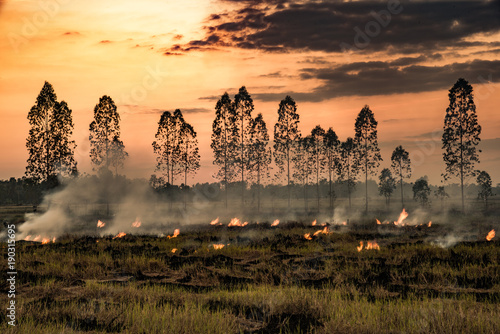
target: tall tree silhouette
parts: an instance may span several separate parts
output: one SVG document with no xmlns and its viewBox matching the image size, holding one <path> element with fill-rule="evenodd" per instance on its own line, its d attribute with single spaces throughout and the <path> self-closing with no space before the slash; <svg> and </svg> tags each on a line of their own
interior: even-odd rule
<svg viewBox="0 0 500 334">
<path fill-rule="evenodd" d="M 271 152 L 269 147 L 269 136 L 265 121 L 264 121 L 261 112 L 252 121 L 250 131 L 250 141 L 248 158 L 249 164 L 249 170 L 254 173 L 257 186 L 257 213 L 260 213 L 260 190 L 262 177 L 269 177 L 269 166 L 271 162 Z"/>
<path fill-rule="evenodd" d="M 245 86 L 242 86 L 239 90 L 238 94 L 235 95 L 234 104 L 235 111 L 237 120 L 236 125 L 238 128 L 239 154 L 237 160 L 241 175 L 241 193 L 242 209 L 244 206 L 244 198 L 246 181 L 245 178 L 245 170 L 249 169 L 248 149 L 250 136 L 250 129 L 252 125 L 253 118 L 252 117 L 252 113 L 254 109 L 253 101 Z"/>
<path fill-rule="evenodd" d="M 476 181 L 480 188 L 479 192 L 478 193 L 478 198 L 482 199 L 483 200 L 485 205 L 485 209 L 489 208 L 488 207 L 488 198 L 492 196 L 493 196 L 492 187 L 492 181 L 490 176 L 486 171 L 482 171 L 478 173 L 478 175 Z"/>
<path fill-rule="evenodd" d="M 291 191 L 290 186 L 292 166 L 291 163 L 297 148 L 297 144 L 300 137 L 300 132 L 298 128 L 299 118 L 295 101 L 290 96 L 286 96 L 280 103 L 278 111 L 278 120 L 274 126 L 274 149 L 273 153 L 278 170 L 276 174 L 276 178 L 279 179 L 285 174 L 287 183 L 288 201 L 288 208 L 290 208 L 291 200 Z"/>
<path fill-rule="evenodd" d="M 473 97 L 473 88 L 465 79 L 460 78 L 449 91 L 449 105 L 446 111 L 444 122 L 444 131 L 442 137 L 443 148 L 444 150 L 443 156 L 446 166 L 446 171 L 444 175 L 446 179 L 452 176 L 459 176 L 461 185 L 462 212 L 465 212 L 464 189 L 464 181 L 465 177 L 475 175 L 474 164 L 479 162 L 478 152 L 476 148 L 480 140 L 481 127 L 477 122 L 476 108 Z"/>
<path fill-rule="evenodd" d="M 67 175 L 76 174 L 77 170 L 77 164 L 74 158 L 74 150 L 76 146 L 74 141 L 70 139 L 73 130 L 72 113 L 65 101 L 59 103 L 51 83 L 45 82 L 38 96 L 35 104 L 30 110 L 28 114 L 28 119 L 31 126 L 26 143 L 29 154 L 26 170 L 26 176 L 38 182 L 55 179 L 56 174 Z"/>
<path fill-rule="evenodd" d="M 320 181 L 323 177 L 326 165 L 326 153 L 325 136 L 326 134 L 324 130 L 321 126 L 317 125 L 311 132 L 310 136 L 311 138 L 311 148 L 313 156 L 314 164 L 314 171 L 316 175 L 316 187 L 317 207 L 318 213 L 320 210 Z"/>
<path fill-rule="evenodd" d="M 188 189 L 187 183 L 188 175 L 197 171 L 200 167 L 200 158 L 198 145 L 197 134 L 194 130 L 194 128 L 182 118 L 182 122 L 179 134 L 180 134 L 179 147 L 179 160 L 178 158 L 180 172 L 184 173 L 184 190 Z M 184 208 L 188 207 L 187 206 L 186 195 L 186 191 L 184 191 Z"/>
<path fill-rule="evenodd" d="M 326 168 L 328 172 L 329 182 L 329 204 L 332 215 L 333 213 L 333 203 L 335 196 L 333 185 L 333 176 L 336 174 L 335 171 L 339 162 L 339 150 L 340 142 L 336 134 L 331 127 L 329 128 L 325 135 L 324 139 L 324 143 L 326 160 Z"/>
<path fill-rule="evenodd" d="M 314 140 L 312 136 L 309 135 L 303 138 L 299 138 L 295 153 L 292 159 L 294 166 L 294 171 L 293 175 L 294 179 L 302 183 L 303 189 L 304 206 L 306 214 L 308 211 L 308 201 L 307 186 L 309 183 L 309 177 L 314 173 L 315 167 Z"/>
<path fill-rule="evenodd" d="M 174 183 L 174 166 L 178 157 L 179 145 L 177 127 L 177 118 L 172 115 L 169 111 L 162 112 L 162 114 L 158 123 L 158 129 L 155 135 L 155 140 L 152 144 L 156 158 L 157 165 L 156 166 L 156 171 L 160 171 L 163 175 L 161 178 L 166 177 L 166 183 L 170 185 Z"/>
<path fill-rule="evenodd" d="M 420 179 L 416 181 L 412 188 L 414 194 L 414 198 L 415 200 L 420 202 L 422 206 L 426 206 L 430 204 L 430 200 L 429 196 L 431 191 L 428 182 L 425 178 L 420 178 Z"/>
<path fill-rule="evenodd" d="M 359 164 L 359 149 L 357 143 L 350 136 L 346 141 L 341 143 L 340 148 L 340 162 L 338 165 L 338 173 L 341 179 L 346 182 L 348 191 L 349 207 L 349 213 L 352 207 L 351 202 L 351 194 L 360 171 Z"/>
<path fill-rule="evenodd" d="M 381 173 L 379 177 L 379 193 L 386 198 L 386 205 L 388 206 L 390 203 L 390 199 L 393 192 L 396 187 L 396 182 L 392 175 L 391 171 L 387 168 L 384 168 L 381 172 Z"/>
<path fill-rule="evenodd" d="M 399 177 L 400 181 L 401 195 L 401 200 L 402 208 L 404 208 L 404 203 L 403 182 L 403 178 L 411 178 L 411 161 L 409 157 L 409 153 L 401 146 L 396 147 L 392 154 L 391 159 L 391 168 L 395 176 Z"/>
<path fill-rule="evenodd" d="M 216 176 L 224 186 L 225 190 L 225 207 L 228 208 L 228 188 L 229 184 L 234 178 L 237 172 L 236 168 L 238 141 L 238 129 L 236 125 L 237 118 L 233 104 L 228 94 L 225 92 L 216 104 L 215 111 L 215 117 L 212 128 L 213 129 L 211 147 L 214 153 L 214 164 L 218 165 L 219 169 Z"/>
<path fill-rule="evenodd" d="M 355 123 L 355 140 L 360 151 L 360 170 L 365 173 L 365 186 L 366 212 L 368 212 L 368 174 L 374 174 L 376 169 L 380 165 L 381 157 L 377 139 L 377 128 L 378 122 L 375 120 L 373 112 L 368 108 L 370 107 L 366 105 L 359 113 Z"/>
<path fill-rule="evenodd" d="M 90 125 L 90 133 L 89 137 L 90 143 L 90 157 L 94 170 L 104 169 L 109 171 L 109 167 L 111 163 L 112 146 L 113 140 L 120 140 L 120 126 L 119 124 L 120 118 L 115 104 L 111 97 L 105 95 L 100 98 L 99 102 L 94 109 L 94 119 Z"/>
</svg>

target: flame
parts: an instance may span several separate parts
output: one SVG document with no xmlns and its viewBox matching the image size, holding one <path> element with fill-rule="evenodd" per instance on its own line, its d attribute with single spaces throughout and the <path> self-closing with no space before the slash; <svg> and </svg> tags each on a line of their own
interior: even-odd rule
<svg viewBox="0 0 500 334">
<path fill-rule="evenodd" d="M 311 238 L 310 233 L 308 233 L 304 235 L 304 238 L 307 240 L 312 240 L 312 236 Z"/>
<path fill-rule="evenodd" d="M 132 227 L 139 228 L 141 225 L 142 224 L 140 220 L 138 219 L 140 218 L 136 218 L 136 220 L 132 223 Z"/>
<path fill-rule="evenodd" d="M 487 242 L 488 241 L 491 241 L 495 236 L 495 231 L 493 228 L 488 234 L 486 237 Z"/>
<path fill-rule="evenodd" d="M 219 217 L 217 217 L 217 218 L 211 221 L 210 224 L 211 225 L 221 225 L 219 222 Z"/>
<path fill-rule="evenodd" d="M 53 237 L 52 242 L 53 243 L 55 243 L 56 239 L 56 237 Z"/>
<path fill-rule="evenodd" d="M 342 224 L 342 225 L 346 226 L 347 224 L 347 222 L 345 220 Z"/>
<path fill-rule="evenodd" d="M 173 234 L 171 237 L 170 235 L 166 237 L 168 237 L 168 239 L 175 238 L 180 234 L 180 230 L 179 229 L 175 229 Z"/>
<path fill-rule="evenodd" d="M 319 230 L 312 235 L 315 236 L 319 234 L 327 234 L 329 233 L 328 229 L 329 228 L 325 226 L 324 229 L 320 230 Z"/>
<path fill-rule="evenodd" d="M 429 227 L 431 227 L 432 223 L 432 221 L 429 221 L 428 226 Z"/>
<path fill-rule="evenodd" d="M 277 218 L 276 221 L 275 219 L 271 225 L 271 227 L 274 227 L 279 225 L 280 222 Z"/>
<path fill-rule="evenodd" d="M 212 244 L 213 248 L 217 250 L 220 249 L 224 248 L 225 245 L 223 244 Z"/>
<path fill-rule="evenodd" d="M 232 227 L 237 226 L 242 227 L 248 225 L 248 222 L 244 222 L 242 225 L 241 221 L 237 218 L 233 218 L 228 225 L 228 227 Z"/>
<path fill-rule="evenodd" d="M 358 252 L 362 252 L 361 251 L 363 248 L 363 243 L 364 242 L 360 241 L 360 246 L 358 246 L 356 247 Z"/>
<path fill-rule="evenodd" d="M 312 226 L 316 226 L 317 222 L 317 220 L 315 220 L 312 222 Z"/>
<path fill-rule="evenodd" d="M 43 244 L 48 244 L 51 240 L 48 238 L 43 238 L 41 242 Z"/>
<path fill-rule="evenodd" d="M 407 218 L 409 214 L 406 212 L 404 208 L 403 208 L 402 212 L 401 212 L 397 221 L 393 223 L 397 226 L 402 225 L 400 226 L 404 226 L 405 225 L 401 223 Z"/>
<path fill-rule="evenodd" d="M 41 236 L 40 235 L 36 236 L 33 240 L 34 241 L 39 241 L 41 238 Z"/>
<path fill-rule="evenodd" d="M 99 228 L 103 228 L 106 224 L 100 220 L 98 220 L 97 227 Z"/>
<path fill-rule="evenodd" d="M 25 237 L 24 240 L 25 241 L 29 241 L 30 240 L 32 236 L 30 235 L 29 235 Z"/>
<path fill-rule="evenodd" d="M 174 253 L 179 249 L 175 248 L 174 248 L 170 251 L 173 253 Z"/>
<path fill-rule="evenodd" d="M 366 246 L 365 249 L 370 250 L 368 249 L 373 249 L 380 250 L 380 247 L 376 241 L 368 241 Z"/>
<path fill-rule="evenodd" d="M 125 232 L 121 232 L 119 233 L 114 237 L 111 239 L 121 238 L 125 236 L 126 234 Z"/>
<path fill-rule="evenodd" d="M 381 225 L 381 222 L 377 219 L 376 218 L 377 225 Z"/>
</svg>

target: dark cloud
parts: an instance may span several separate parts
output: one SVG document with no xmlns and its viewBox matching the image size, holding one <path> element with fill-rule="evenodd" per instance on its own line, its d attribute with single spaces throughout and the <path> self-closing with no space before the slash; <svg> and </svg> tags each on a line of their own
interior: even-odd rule
<svg viewBox="0 0 500 334">
<path fill-rule="evenodd" d="M 70 31 L 66 32 L 62 35 L 69 36 L 81 36 L 81 34 L 79 32 L 75 31 Z"/>
<path fill-rule="evenodd" d="M 283 52 L 291 50 L 304 50 L 338 52 L 348 49 L 367 51 L 384 51 L 406 53 L 427 52 L 454 47 L 468 47 L 476 45 L 488 45 L 487 43 L 466 41 L 464 39 L 478 33 L 491 33 L 500 31 L 500 11 L 499 1 L 449 1 L 415 2 L 403 1 L 391 11 L 388 5 L 392 1 L 381 1 L 365 0 L 349 2 L 337 1 L 272 1 L 268 0 L 244 1 L 223 0 L 226 2 L 239 3 L 240 7 L 231 12 L 225 17 L 215 14 L 211 16 L 213 23 L 207 27 L 207 36 L 200 41 L 193 41 L 179 48 L 189 52 L 193 42 L 198 46 L 211 47 L 229 46 L 247 49 L 259 49 L 271 52 Z M 212 38 L 212 33 L 218 33 L 218 40 Z"/>
<path fill-rule="evenodd" d="M 303 68 L 300 75 L 302 80 L 319 80 L 323 83 L 310 92 L 298 92 L 288 91 L 277 93 L 263 93 L 255 94 L 255 98 L 266 101 L 273 101 L 280 100 L 284 95 L 288 94 L 299 100 L 316 102 L 342 96 L 366 96 L 408 93 L 414 93 L 444 89 L 449 89 L 459 77 L 463 77 L 472 84 L 491 82 L 500 82 L 500 60 L 478 60 L 462 63 L 456 63 L 440 66 L 426 66 L 415 64 L 404 67 L 393 65 L 409 61 L 405 57 L 398 61 L 388 62 L 358 62 L 331 68 Z"/>
<path fill-rule="evenodd" d="M 112 41 L 108 40 L 102 40 L 98 43 L 103 44 L 114 43 Z"/>
</svg>

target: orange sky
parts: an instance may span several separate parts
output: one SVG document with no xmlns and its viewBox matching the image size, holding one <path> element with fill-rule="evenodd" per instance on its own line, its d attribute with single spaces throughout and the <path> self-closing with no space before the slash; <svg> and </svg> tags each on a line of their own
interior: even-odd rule
<svg viewBox="0 0 500 334">
<path fill-rule="evenodd" d="M 213 13 L 230 13 L 234 6 L 225 1 L 95 1 L 65 1 L 47 0 L 43 9 L 38 1 L 4 1 L 0 13 L 0 149 L 2 153 L 0 179 L 23 176 L 27 157 L 25 142 L 29 129 L 26 117 L 45 81 L 52 83 L 59 100 L 65 100 L 73 111 L 74 137 L 78 145 L 76 155 L 80 171 L 91 172 L 89 156 L 88 128 L 93 116 L 93 109 L 101 95 L 110 95 L 116 102 L 121 118 L 122 139 L 129 154 L 125 170 L 129 177 L 148 177 L 153 173 L 155 162 L 151 146 L 161 111 L 180 108 L 198 133 L 203 166 L 193 181 L 213 181 L 212 153 L 209 146 L 215 101 L 209 97 L 220 96 L 226 89 L 233 97 L 240 86 L 245 85 L 251 94 L 275 93 L 283 99 L 286 92 L 314 92 L 325 80 L 301 76 L 305 68 L 318 69 L 325 59 L 335 66 L 353 63 L 396 60 L 403 56 L 382 51 L 354 54 L 347 58 L 344 54 L 317 50 L 299 50 L 284 52 L 219 46 L 206 50 L 183 51 L 181 55 L 165 55 L 175 44 L 186 45 L 191 41 L 205 38 L 208 19 Z M 379 123 L 378 131 L 383 160 L 381 168 L 390 166 L 390 153 L 400 143 L 409 151 L 414 164 L 412 181 L 427 174 L 432 183 L 438 183 L 444 170 L 440 138 L 445 110 L 448 104 L 447 90 L 455 83 L 450 81 L 448 87 L 427 91 L 364 95 L 348 94 L 318 100 L 296 97 L 303 133 L 309 132 L 317 123 L 326 128 L 332 126 L 342 140 L 354 135 L 354 119 L 365 104 L 369 104 Z M 467 79 L 473 83 L 479 122 L 482 127 L 483 152 L 480 156 L 482 163 L 477 167 L 489 172 L 495 184 L 500 182 L 500 113 L 500 86 L 495 75 L 487 71 Z M 492 46 L 472 45 L 464 49 L 449 47 L 441 51 L 442 58 L 422 62 L 427 66 L 444 66 L 451 63 L 478 60 L 498 60 L 498 52 L 488 52 Z M 274 100 L 255 98 L 255 111 L 263 113 L 268 129 L 272 130 L 280 98 Z M 498 32 L 489 35 L 477 34 L 467 38 L 474 41 L 500 41 Z"/>
</svg>

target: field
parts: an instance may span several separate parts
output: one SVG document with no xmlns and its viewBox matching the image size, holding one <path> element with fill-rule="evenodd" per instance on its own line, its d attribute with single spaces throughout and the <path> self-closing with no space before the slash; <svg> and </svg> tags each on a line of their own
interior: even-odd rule
<svg viewBox="0 0 500 334">
<path fill-rule="evenodd" d="M 416 226 L 377 225 L 372 219 L 360 219 L 347 225 L 328 226 L 328 233 L 313 234 L 325 228 L 303 221 L 281 222 L 277 227 L 270 227 L 271 221 L 239 227 L 201 225 L 185 227 L 177 238 L 135 234 L 113 239 L 114 236 L 87 236 L 65 235 L 48 244 L 21 240 L 16 244 L 17 260 L 17 328 L 9 327 L 3 311 L 0 326 L 1 333 L 339 333 L 497 333 L 500 326 L 500 244 L 497 237 L 489 242 L 484 239 L 491 225 L 469 223 L 471 228 L 461 242 L 450 242 L 451 226 L 438 222 Z M 2 305 L 7 305 L 7 283 L 2 279 L 0 300 Z M 365 249 L 369 241 L 376 242 L 380 249 Z M 0 271 L 7 272 L 6 260 L 1 262 Z M 358 252 L 361 240 L 365 246 Z M 1 254 L 5 258 L 5 242 Z M 311 241 L 304 237 L 309 232 Z"/>
</svg>

